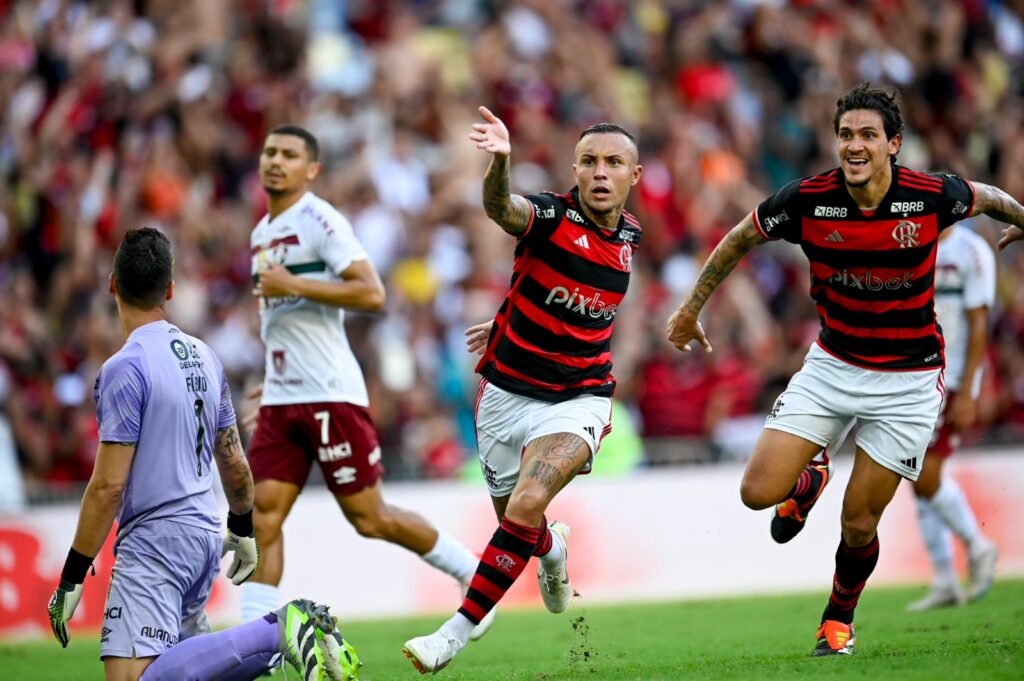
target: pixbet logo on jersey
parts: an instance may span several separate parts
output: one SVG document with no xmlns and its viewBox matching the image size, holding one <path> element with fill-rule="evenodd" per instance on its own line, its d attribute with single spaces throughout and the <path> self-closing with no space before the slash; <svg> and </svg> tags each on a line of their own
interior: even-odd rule
<svg viewBox="0 0 1024 681">
<path fill-rule="evenodd" d="M 585 316 L 596 318 L 603 317 L 609 320 L 613 319 L 617 311 L 617 304 L 607 305 L 600 299 L 600 292 L 596 292 L 590 299 L 580 294 L 578 286 L 571 292 L 566 288 L 559 286 L 551 289 L 545 301 L 546 305 L 560 305 L 564 304 L 565 308 Z"/>
<path fill-rule="evenodd" d="M 871 268 L 865 271 L 845 270 L 834 272 L 829 281 L 855 289 L 872 291 L 895 290 L 902 288 L 909 288 L 913 285 L 912 272 L 906 271 L 900 276 L 883 279 L 875 275 Z"/>
</svg>

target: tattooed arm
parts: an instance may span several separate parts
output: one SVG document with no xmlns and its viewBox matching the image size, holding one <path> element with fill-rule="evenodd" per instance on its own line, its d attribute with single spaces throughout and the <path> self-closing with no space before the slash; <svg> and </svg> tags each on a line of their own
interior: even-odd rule
<svg viewBox="0 0 1024 681">
<path fill-rule="evenodd" d="M 735 227 L 726 236 L 716 247 L 705 263 L 691 291 L 668 321 L 667 330 L 668 339 L 679 349 L 685 352 L 690 350 L 688 343 L 696 339 L 708 353 L 712 350 L 701 326 L 697 320 L 701 310 L 712 293 L 731 272 L 743 256 L 755 247 L 766 241 L 753 224 L 752 216 L 748 215 Z"/>
<path fill-rule="evenodd" d="M 526 199 L 510 193 L 510 158 L 511 148 L 508 130 L 502 121 L 486 108 L 481 106 L 479 112 L 486 122 L 474 124 L 470 139 L 477 143 L 477 147 L 493 155 L 485 175 L 483 186 L 483 204 L 487 215 L 508 233 L 515 235 L 522 233 L 528 227 L 532 213 L 532 207 Z"/>
<path fill-rule="evenodd" d="M 982 183 L 972 182 L 975 192 L 975 204 L 972 216 L 983 214 L 1010 225 L 1003 230 L 1002 237 L 998 244 L 998 249 L 1001 250 L 1014 241 L 1024 239 L 1024 206 L 1000 188 Z"/>
<path fill-rule="evenodd" d="M 238 515 L 245 514 L 252 510 L 254 488 L 251 472 L 243 450 L 236 424 L 218 430 L 215 444 L 214 453 L 225 495 L 231 512 Z"/>
</svg>

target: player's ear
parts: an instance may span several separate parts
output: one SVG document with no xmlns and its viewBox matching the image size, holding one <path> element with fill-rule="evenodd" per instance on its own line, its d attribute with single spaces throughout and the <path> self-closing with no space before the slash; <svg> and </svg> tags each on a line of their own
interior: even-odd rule
<svg viewBox="0 0 1024 681">
<path fill-rule="evenodd" d="M 165 295 L 165 301 L 169 301 L 173 298 L 174 282 L 173 279 L 168 285 Z"/>
<path fill-rule="evenodd" d="M 631 186 L 635 186 L 639 181 L 643 171 L 643 165 L 637 164 L 633 169 L 632 173 Z"/>
<path fill-rule="evenodd" d="M 311 182 L 318 176 L 321 167 L 319 162 L 313 161 L 315 162 L 311 162 L 307 168 L 306 175 L 306 181 Z"/>
<path fill-rule="evenodd" d="M 889 141 L 889 152 L 890 156 L 894 156 L 899 153 L 902 141 L 902 134 L 898 133 L 892 137 Z"/>
<path fill-rule="evenodd" d="M 108 292 L 112 295 L 117 295 L 116 282 L 113 273 L 110 273 L 108 280 Z"/>
</svg>

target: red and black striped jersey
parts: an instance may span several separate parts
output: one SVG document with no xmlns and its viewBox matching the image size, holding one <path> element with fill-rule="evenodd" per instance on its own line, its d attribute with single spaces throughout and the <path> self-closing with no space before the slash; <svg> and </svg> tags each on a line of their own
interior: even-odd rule
<svg viewBox="0 0 1024 681">
<path fill-rule="evenodd" d="M 811 263 L 811 296 L 815 300 L 822 327 L 818 341 L 825 350 L 852 364 L 878 370 L 911 370 L 944 366 L 943 343 L 934 310 L 935 265 L 938 235 L 941 231 L 972 213 L 975 189 L 969 182 L 953 174 L 924 174 L 893 164 L 893 180 L 882 202 L 873 211 L 861 210 L 849 194 L 839 167 L 823 174 L 791 182 L 760 204 L 753 213 L 754 224 L 764 237 L 799 244 Z"/>
<path fill-rule="evenodd" d="M 577 188 L 564 195 L 548 193 L 524 197 L 534 206 L 529 226 L 518 238 L 510 290 L 497 314 L 485 352 L 476 369 L 485 379 L 510 392 L 550 402 L 560 402 L 584 394 L 612 396 L 615 386 L 610 349 L 615 315 L 628 287 L 633 256 L 640 243 L 643 231 L 634 217 L 625 211 L 615 231 L 604 230 L 588 219 L 580 208 Z"/>
</svg>

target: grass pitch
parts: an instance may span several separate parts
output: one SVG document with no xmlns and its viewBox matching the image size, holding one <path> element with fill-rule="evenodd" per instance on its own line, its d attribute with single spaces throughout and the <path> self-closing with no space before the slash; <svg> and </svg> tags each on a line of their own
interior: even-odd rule
<svg viewBox="0 0 1024 681">
<path fill-rule="evenodd" d="M 639 681 L 695 679 L 784 679 L 825 677 L 839 679 L 1024 679 L 1024 581 L 999 581 L 985 599 L 969 606 L 922 613 L 905 613 L 905 603 L 924 594 L 924 588 L 868 589 L 858 608 L 857 653 L 851 657 L 810 658 L 816 628 L 827 594 L 614 606 L 587 606 L 585 600 L 575 600 L 567 613 L 557 616 L 541 611 L 501 612 L 491 632 L 482 641 L 470 644 L 438 678 L 453 681 L 551 681 L 573 679 L 600 681 Z M 0 675 L 1 679 L 99 681 L 104 678 L 98 657 L 98 637 L 77 637 L 65 651 L 54 641 L 0 645 Z M 445 617 L 344 623 L 342 632 L 356 645 L 365 664 L 361 677 L 370 681 L 386 681 L 421 678 L 400 652 L 405 639 L 433 631 Z M 345 610 L 336 603 L 332 609 L 339 614 Z"/>
</svg>

